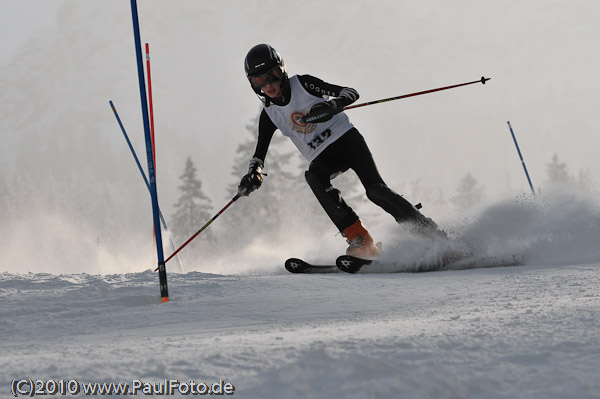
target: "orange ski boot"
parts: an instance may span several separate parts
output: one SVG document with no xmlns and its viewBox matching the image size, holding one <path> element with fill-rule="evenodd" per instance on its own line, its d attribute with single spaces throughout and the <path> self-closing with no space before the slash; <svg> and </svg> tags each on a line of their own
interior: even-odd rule
<svg viewBox="0 0 600 399">
<path fill-rule="evenodd" d="M 368 231 L 365 228 L 360 220 L 357 220 L 356 222 L 342 231 L 342 235 L 347 239 L 349 246 L 345 254 L 364 259 L 375 259 L 379 254 L 379 250 Z"/>
</svg>

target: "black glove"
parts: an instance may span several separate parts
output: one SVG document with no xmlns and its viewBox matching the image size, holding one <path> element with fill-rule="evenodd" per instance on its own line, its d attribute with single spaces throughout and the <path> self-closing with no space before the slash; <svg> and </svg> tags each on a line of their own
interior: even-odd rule
<svg viewBox="0 0 600 399">
<path fill-rule="evenodd" d="M 250 161 L 248 173 L 241 179 L 238 188 L 238 193 L 244 196 L 248 196 L 254 191 L 258 189 L 262 184 L 263 179 L 262 172 L 262 167 L 263 165 L 261 159 L 254 158 Z"/>
<path fill-rule="evenodd" d="M 309 113 L 301 118 L 302 122 L 307 123 L 319 123 L 328 121 L 336 114 L 344 110 L 340 100 L 333 99 L 332 100 L 319 103 L 313 105 Z"/>
</svg>

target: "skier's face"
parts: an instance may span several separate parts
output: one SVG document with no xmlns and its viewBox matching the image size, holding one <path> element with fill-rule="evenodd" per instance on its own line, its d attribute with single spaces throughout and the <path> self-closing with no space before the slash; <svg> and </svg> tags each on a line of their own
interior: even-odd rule
<svg viewBox="0 0 600 399">
<path fill-rule="evenodd" d="M 280 66 L 275 66 L 262 75 L 252 76 L 249 77 L 251 83 L 254 89 L 260 90 L 268 97 L 272 98 L 280 96 L 281 83 L 283 75 L 282 70 Z"/>
<path fill-rule="evenodd" d="M 271 98 L 274 98 L 279 96 L 280 95 L 281 87 L 281 81 L 274 81 L 276 82 L 271 82 L 264 85 L 261 90 L 266 95 Z"/>
</svg>

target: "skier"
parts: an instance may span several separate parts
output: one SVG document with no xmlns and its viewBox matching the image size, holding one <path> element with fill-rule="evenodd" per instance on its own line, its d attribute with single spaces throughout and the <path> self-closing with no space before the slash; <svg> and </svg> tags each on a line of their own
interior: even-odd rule
<svg viewBox="0 0 600 399">
<path fill-rule="evenodd" d="M 238 190 L 241 195 L 248 195 L 261 186 L 264 162 L 271 139 L 276 129 L 288 136 L 311 164 L 305 174 L 306 180 L 320 204 L 350 245 L 345 253 L 361 258 L 371 259 L 378 256 L 379 250 L 358 216 L 342 197 L 340 191 L 332 186 L 331 179 L 349 169 L 355 171 L 365 189 L 367 198 L 393 216 L 398 223 L 410 222 L 411 230 L 426 236 L 445 235 L 430 218 L 425 217 L 412 204 L 389 188 L 380 176 L 370 151 L 363 137 L 342 110 L 360 97 L 355 89 L 330 84 L 310 75 L 300 75 L 288 76 L 284 60 L 276 50 L 267 44 L 258 44 L 247 53 L 245 60 L 245 71 L 252 88 L 264 104 L 259 121 L 256 150 L 249 164 L 248 173 L 241 179 Z"/>
</svg>

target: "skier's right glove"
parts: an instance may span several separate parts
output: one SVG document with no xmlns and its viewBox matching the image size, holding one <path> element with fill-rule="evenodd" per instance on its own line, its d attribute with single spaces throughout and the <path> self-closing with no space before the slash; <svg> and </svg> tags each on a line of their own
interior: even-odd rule
<svg viewBox="0 0 600 399">
<path fill-rule="evenodd" d="M 336 114 L 343 111 L 343 105 L 341 105 L 341 100 L 337 99 L 333 99 L 328 101 L 318 103 L 312 106 L 308 114 L 302 117 L 301 121 L 305 123 L 319 123 L 328 121 Z"/>
<path fill-rule="evenodd" d="M 254 191 L 258 189 L 262 184 L 263 179 L 262 172 L 263 164 L 262 160 L 257 158 L 253 158 L 250 162 L 248 172 L 241 180 L 238 187 L 238 193 L 244 196 L 248 196 Z"/>
</svg>

